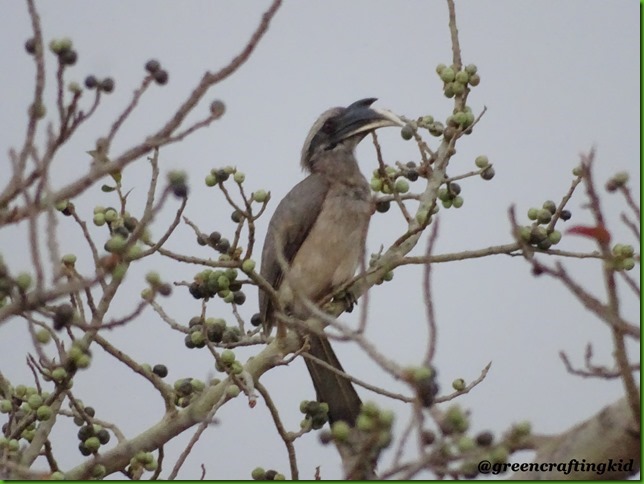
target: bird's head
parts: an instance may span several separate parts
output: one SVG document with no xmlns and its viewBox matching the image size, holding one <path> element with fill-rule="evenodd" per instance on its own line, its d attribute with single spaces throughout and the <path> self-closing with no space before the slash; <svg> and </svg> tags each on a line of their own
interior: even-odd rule
<svg viewBox="0 0 644 484">
<path fill-rule="evenodd" d="M 366 98 L 355 102 L 347 107 L 335 107 L 324 112 L 316 121 L 309 132 L 302 150 L 301 165 L 306 171 L 313 172 L 316 160 L 320 159 L 323 153 L 335 149 L 339 146 L 351 152 L 367 134 L 380 127 L 393 126 L 404 126 L 404 122 L 394 114 L 388 111 L 370 107 L 377 98 Z"/>
</svg>

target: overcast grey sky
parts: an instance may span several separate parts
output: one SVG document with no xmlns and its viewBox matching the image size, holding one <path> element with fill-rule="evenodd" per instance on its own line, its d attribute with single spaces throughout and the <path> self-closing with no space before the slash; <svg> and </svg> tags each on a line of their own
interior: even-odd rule
<svg viewBox="0 0 644 484">
<path fill-rule="evenodd" d="M 467 102 L 476 113 L 489 108 L 472 135 L 460 140 L 448 174 L 454 175 L 472 170 L 474 157 L 485 153 L 495 165 L 496 177 L 489 183 L 474 177 L 461 182 L 465 204 L 460 210 L 441 211 L 437 253 L 455 252 L 511 242 L 507 208 L 514 203 L 523 221 L 527 209 L 549 199 L 560 200 L 570 184 L 580 153 L 597 146 L 596 180 L 604 180 L 617 171 L 629 170 L 639 200 L 639 3 L 586 0 L 525 2 L 507 1 L 457 1 L 457 17 L 464 62 L 478 65 L 482 81 Z M 286 1 L 250 59 L 237 73 L 212 89 L 207 99 L 223 99 L 227 115 L 207 129 L 161 152 L 162 171 L 180 168 L 190 173 L 191 193 L 186 214 L 206 232 L 217 229 L 232 234 L 230 211 L 217 192 L 202 183 L 210 168 L 233 164 L 246 173 L 247 190 L 270 189 L 274 197 L 268 212 L 303 176 L 298 165 L 301 146 L 314 119 L 331 105 L 346 105 L 362 97 L 378 96 L 378 105 L 412 118 L 428 114 L 443 120 L 451 113 L 452 101 L 444 98 L 434 66 L 451 61 L 446 3 L 439 1 Z M 519 258 L 497 257 L 438 265 L 433 270 L 434 298 L 439 326 L 436 362 L 444 394 L 454 378 L 474 379 L 488 361 L 494 362 L 486 382 L 457 402 L 472 410 L 473 428 L 499 431 L 527 418 L 539 433 L 558 432 L 590 416 L 623 394 L 620 382 L 576 378 L 566 373 L 557 354 L 562 349 L 580 366 L 586 343 L 592 342 L 598 364 L 611 365 L 611 333 L 554 281 L 531 276 L 529 266 Z M 117 155 L 159 127 L 191 91 L 205 70 L 218 70 L 242 49 L 269 1 L 37 2 L 45 39 L 69 35 L 80 55 L 68 78 L 82 82 L 86 74 L 115 77 L 116 89 L 57 159 L 54 181 L 61 186 L 89 168 L 86 152 L 105 133 L 142 78 L 144 62 L 155 56 L 171 74 L 167 87 L 153 86 L 111 147 Z M 255 465 L 288 473 L 287 457 L 261 401 L 253 410 L 240 397 L 218 412 L 219 424 L 205 432 L 178 477 L 198 479 L 202 462 L 210 479 L 248 478 Z M 371 290 L 368 336 L 400 364 L 418 364 L 424 355 L 427 333 L 419 267 L 398 269 L 393 281 Z M 150 387 L 97 348 L 91 371 L 78 373 L 75 392 L 105 420 L 113 420 L 131 437 L 162 417 L 163 406 Z M 33 90 L 33 63 L 22 46 L 31 33 L 25 3 L 3 0 L 0 21 L 1 150 L 19 146 L 24 136 L 27 110 Z M 170 331 L 149 309 L 137 322 L 107 334 L 112 343 L 139 361 L 169 365 L 169 382 L 186 375 L 206 379 L 213 367 L 204 351 L 184 349 L 181 335 Z M 302 362 L 267 373 L 262 381 L 271 390 L 289 430 L 299 427 L 298 401 L 315 396 Z M 29 346 L 24 322 L 17 319 L 0 327 L 0 369 L 16 383 L 29 381 L 24 355 Z M 324 478 L 340 478 L 336 453 L 311 434 L 296 442 L 302 478 L 311 478 L 319 464 Z M 338 344 L 338 354 L 347 372 L 401 392 L 405 387 L 381 375 L 375 364 L 350 344 Z M 0 250 L 12 271 L 31 270 L 22 227 L 0 232 Z M 368 240 L 371 253 L 393 242 L 404 228 L 395 210 L 374 216 Z M 388 162 L 417 160 L 417 150 L 393 128 L 378 133 Z M 142 160 L 124 172 L 124 187 L 132 188 L 130 212 L 140 211 L 146 192 L 147 164 Z M 91 274 L 91 257 L 70 220 L 62 220 L 61 251 L 77 253 L 81 270 Z M 123 315 L 137 301 L 150 262 L 128 274 L 129 293 L 120 295 L 112 316 Z M 600 264 L 587 260 L 564 263 L 593 292 L 602 296 Z M 199 304 L 179 289 L 166 303 L 166 311 L 184 323 L 199 311 Z M 613 240 L 635 244 L 618 221 L 621 204 L 618 196 L 603 196 Z M 208 250 L 196 245 L 190 228 L 181 225 L 168 244 L 169 248 L 208 258 Z M 116 199 L 96 188 L 74 201 L 89 221 L 94 205 L 115 205 Z M 155 258 L 153 265 L 168 280 L 189 280 L 198 269 Z M 57 431 L 55 438 L 68 439 L 70 450 L 57 452 L 63 470 L 79 462 L 73 429 Z M 574 223 L 591 223 L 581 189 L 570 205 Z M 373 147 L 368 140 L 357 151 L 366 175 L 376 166 Z M 397 431 L 404 427 L 409 414 L 394 403 L 361 390 L 361 395 L 398 411 Z M 594 249 L 589 240 L 564 236 L 559 248 L 580 251 Z M 635 323 L 639 304 L 625 291 L 622 296 L 624 316 Z M 169 467 L 191 434 L 191 430 L 165 449 Z M 179 204 L 173 201 L 151 229 L 160 235 Z M 256 295 L 250 292 L 242 314 L 247 317 L 257 310 Z M 10 173 L 5 160 L 0 180 L 3 187 Z M 259 225 L 261 241 L 269 220 L 266 216 Z M 49 80 L 53 80 L 54 59 L 49 55 Z M 207 113 L 206 101 L 192 119 Z M 228 308 L 212 305 L 225 316 Z M 355 322 L 356 312 L 342 320 Z M 47 94 L 51 101 L 54 91 L 50 83 Z M 424 251 L 424 237 L 415 253 Z"/>
</svg>

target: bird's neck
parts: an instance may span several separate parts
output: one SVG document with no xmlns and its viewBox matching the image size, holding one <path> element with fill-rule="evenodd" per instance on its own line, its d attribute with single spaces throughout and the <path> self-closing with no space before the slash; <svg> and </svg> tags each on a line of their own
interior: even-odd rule
<svg viewBox="0 0 644 484">
<path fill-rule="evenodd" d="M 332 182 L 353 185 L 360 185 L 366 183 L 365 178 L 360 170 L 356 159 L 353 153 L 345 150 L 340 149 L 338 150 L 330 150 L 324 153 L 312 166 L 312 172 L 323 176 Z"/>
</svg>

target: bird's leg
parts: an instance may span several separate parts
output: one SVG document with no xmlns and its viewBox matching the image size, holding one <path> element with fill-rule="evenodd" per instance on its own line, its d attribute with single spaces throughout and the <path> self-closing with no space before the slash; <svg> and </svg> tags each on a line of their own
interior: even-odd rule
<svg viewBox="0 0 644 484">
<path fill-rule="evenodd" d="M 352 312 L 354 307 L 357 302 L 357 299 L 354 294 L 350 291 L 343 290 L 333 295 L 333 302 L 342 302 L 345 306 L 345 311 L 349 313 Z"/>
</svg>

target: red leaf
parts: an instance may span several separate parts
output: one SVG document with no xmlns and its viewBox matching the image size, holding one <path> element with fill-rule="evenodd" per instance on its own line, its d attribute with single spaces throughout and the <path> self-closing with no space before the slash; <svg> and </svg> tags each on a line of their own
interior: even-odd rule
<svg viewBox="0 0 644 484">
<path fill-rule="evenodd" d="M 609 243 L 611 239 L 610 233 L 602 226 L 597 226 L 593 227 L 589 226 L 574 226 L 567 230 L 567 233 L 579 235 L 595 239 L 596 240 L 601 243 Z"/>
</svg>

